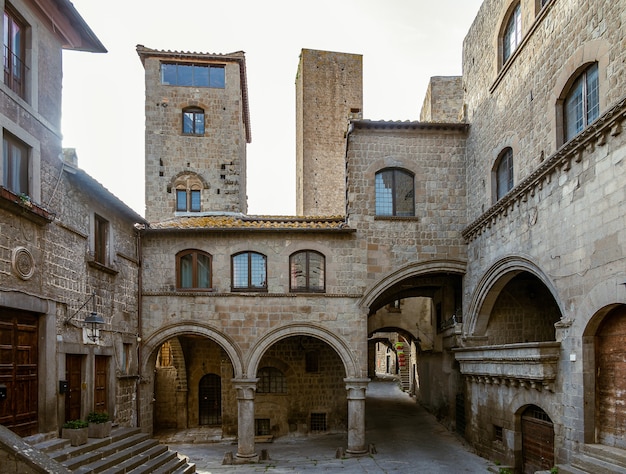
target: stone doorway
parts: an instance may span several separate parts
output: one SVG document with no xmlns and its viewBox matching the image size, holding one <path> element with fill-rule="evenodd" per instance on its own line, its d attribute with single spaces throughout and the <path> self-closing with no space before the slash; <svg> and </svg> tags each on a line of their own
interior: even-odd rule
<svg viewBox="0 0 626 474">
<path fill-rule="evenodd" d="M 552 421 L 545 411 L 536 406 L 532 405 L 524 410 L 521 419 L 522 442 L 523 474 L 533 474 L 538 471 L 547 470 L 551 469 L 554 465 L 554 427 Z"/>
<path fill-rule="evenodd" d="M 215 374 L 207 374 L 200 379 L 199 388 L 199 425 L 204 426 L 212 426 L 221 425 L 222 421 L 222 406 L 221 379 L 219 375 Z"/>
<path fill-rule="evenodd" d="M 622 305 L 609 312 L 598 329 L 596 339 L 596 412 L 597 442 L 606 445 L 626 449 L 626 382 L 626 306 Z"/>
</svg>

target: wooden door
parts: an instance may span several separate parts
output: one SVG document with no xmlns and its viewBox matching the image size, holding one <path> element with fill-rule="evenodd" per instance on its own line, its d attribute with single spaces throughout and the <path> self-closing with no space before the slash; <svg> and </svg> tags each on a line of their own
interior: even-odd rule
<svg viewBox="0 0 626 474">
<path fill-rule="evenodd" d="M 82 384 L 82 363 L 83 355 L 66 354 L 66 375 L 65 377 L 69 385 L 69 390 L 65 395 L 65 421 L 75 420 L 81 418 Z"/>
<path fill-rule="evenodd" d="M 108 360 L 108 356 L 95 356 L 94 401 L 94 412 L 107 412 L 107 400 Z"/>
<path fill-rule="evenodd" d="M 596 342 L 596 430 L 598 443 L 623 449 L 626 447 L 626 306 L 620 306 L 608 314 L 598 331 Z"/>
<path fill-rule="evenodd" d="M 0 403 L 0 423 L 21 436 L 27 436 L 38 432 L 38 317 L 33 314 L 0 308 L 0 384 L 5 385 L 7 392 L 7 398 Z"/>
<path fill-rule="evenodd" d="M 222 423 L 221 414 L 221 377 L 215 374 L 207 374 L 200 379 L 199 388 L 199 425 L 218 425 Z"/>
<path fill-rule="evenodd" d="M 523 470 L 524 474 L 533 474 L 537 471 L 548 470 L 554 466 L 554 431 L 553 424 L 548 415 L 540 408 L 536 406 L 530 406 L 524 412 L 522 416 L 522 438 Z"/>
</svg>

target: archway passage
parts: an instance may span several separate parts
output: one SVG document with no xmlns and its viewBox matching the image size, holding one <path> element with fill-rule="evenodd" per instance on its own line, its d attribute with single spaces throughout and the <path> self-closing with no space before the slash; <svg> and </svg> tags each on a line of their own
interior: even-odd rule
<svg viewBox="0 0 626 474">
<path fill-rule="evenodd" d="M 259 362 L 256 374 L 257 381 L 254 414 L 255 436 L 269 436 L 278 437 L 288 435 L 315 433 L 342 432 L 347 429 L 346 383 L 345 384 L 346 370 L 341 359 L 335 350 L 326 342 L 316 337 L 304 335 L 285 337 L 272 344 L 263 354 Z"/>
<path fill-rule="evenodd" d="M 221 428 L 221 432 L 216 432 L 214 436 L 233 436 L 237 434 L 237 403 L 232 381 L 234 374 L 233 366 L 227 354 L 219 344 L 208 338 L 196 335 L 181 335 L 169 339 L 160 345 L 155 361 L 154 398 L 154 431 L 162 435 L 164 430 L 168 431 L 202 427 Z"/>
<path fill-rule="evenodd" d="M 596 413 L 597 443 L 626 449 L 626 305 L 622 305 L 609 312 L 598 329 L 596 340 Z"/>
<path fill-rule="evenodd" d="M 538 471 L 547 470 L 551 469 L 554 465 L 554 427 L 552 421 L 545 411 L 536 406 L 532 405 L 524 410 L 521 417 L 522 445 L 523 469 L 523 474 L 533 474 Z"/>
</svg>

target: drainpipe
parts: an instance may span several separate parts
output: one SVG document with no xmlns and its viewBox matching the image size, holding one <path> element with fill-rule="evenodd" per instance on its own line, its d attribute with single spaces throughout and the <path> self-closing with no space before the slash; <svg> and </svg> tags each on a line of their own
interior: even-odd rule
<svg viewBox="0 0 626 474">
<path fill-rule="evenodd" d="M 137 423 L 137 427 L 141 427 L 141 404 L 140 391 L 142 362 L 141 352 L 142 332 L 142 295 L 143 291 L 142 276 L 142 252 L 141 229 L 140 227 L 137 232 L 138 271 L 137 284 L 138 288 L 137 305 L 137 309 L 138 313 L 137 318 L 137 358 L 138 376 L 136 384 L 136 403 Z"/>
</svg>

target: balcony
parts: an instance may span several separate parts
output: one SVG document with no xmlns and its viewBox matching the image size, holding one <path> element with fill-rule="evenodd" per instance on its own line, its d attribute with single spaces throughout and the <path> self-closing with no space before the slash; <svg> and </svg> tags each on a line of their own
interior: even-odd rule
<svg viewBox="0 0 626 474">
<path fill-rule="evenodd" d="M 560 342 L 536 342 L 528 343 L 509 344 L 496 346 L 484 346 L 454 349 L 455 358 L 459 362 L 461 373 L 474 383 L 501 385 L 509 387 L 554 391 L 554 383 L 557 375 L 560 352 Z"/>
<path fill-rule="evenodd" d="M 4 209 L 15 214 L 25 218 L 39 225 L 46 225 L 54 220 L 55 214 L 47 210 L 43 206 L 32 201 L 29 196 L 22 194 L 17 194 L 6 188 L 0 186 L 0 208 Z"/>
</svg>

